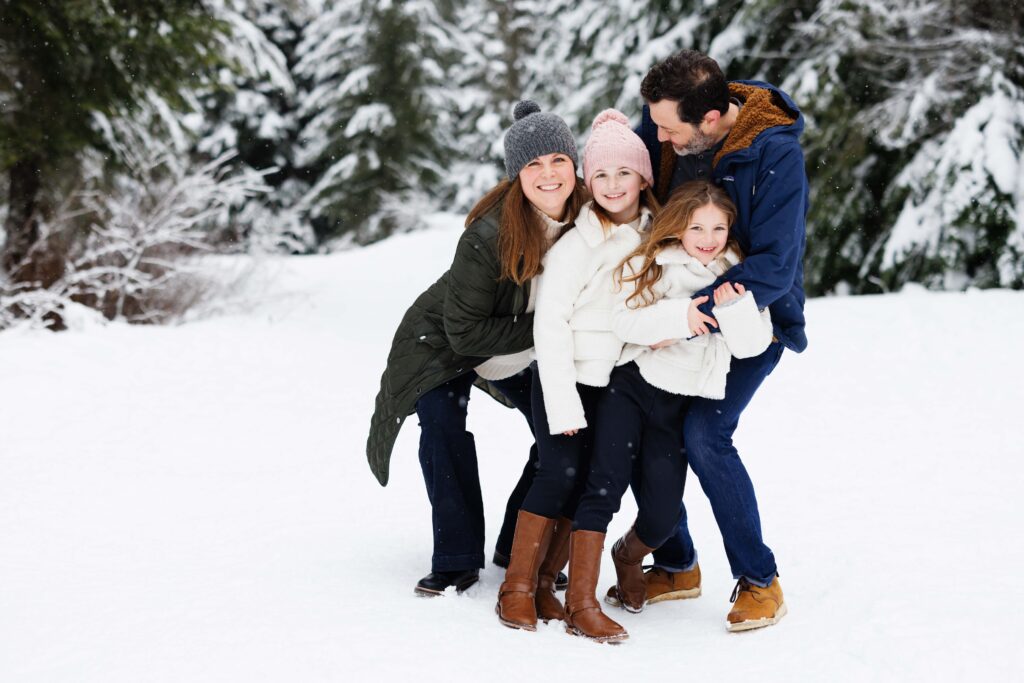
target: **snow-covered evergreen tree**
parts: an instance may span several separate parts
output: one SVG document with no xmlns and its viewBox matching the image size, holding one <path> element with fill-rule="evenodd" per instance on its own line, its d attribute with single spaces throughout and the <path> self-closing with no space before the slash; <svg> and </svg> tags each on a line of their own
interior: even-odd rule
<svg viewBox="0 0 1024 683">
<path fill-rule="evenodd" d="M 817 12 L 795 32 L 781 51 L 790 57 L 785 85 L 804 107 L 809 119 L 806 147 L 813 193 L 808 248 L 809 291 L 816 293 L 833 290 L 876 291 L 915 281 L 938 287 L 987 286 L 1021 286 L 1024 276 L 1020 247 L 1022 206 L 1021 172 L 1024 129 L 1019 11 L 1015 20 L 987 4 L 924 0 L 897 3 L 868 0 L 821 0 Z"/>
<path fill-rule="evenodd" d="M 451 167 L 453 175 L 460 179 L 455 185 L 454 209 L 467 210 L 503 176 L 503 134 L 512 121 L 513 105 L 523 97 L 524 52 L 533 48 L 531 42 L 536 4 L 533 0 L 479 0 L 462 4 L 456 16 L 458 35 L 459 61 L 450 71 L 449 82 L 458 94 L 452 98 L 455 108 L 456 130 L 453 145 L 457 153 Z"/>
<path fill-rule="evenodd" d="M 235 162 L 260 171 L 273 170 L 263 176 L 273 189 L 266 195 L 247 203 L 235 212 L 227 234 L 221 237 L 237 242 L 240 248 L 280 249 L 295 253 L 307 252 L 316 246 L 309 220 L 294 208 L 309 185 L 294 166 L 293 152 L 298 132 L 299 92 L 291 70 L 295 60 L 294 54 L 303 28 L 313 17 L 312 0 L 292 0 L 284 3 L 272 0 L 208 0 L 215 15 L 222 19 L 230 31 L 224 42 L 224 53 L 234 68 L 221 70 L 219 80 L 197 95 L 202 103 L 203 124 L 196 151 L 207 158 L 233 153 Z"/>
<path fill-rule="evenodd" d="M 641 2 L 576 2 L 572 0 L 557 0 L 543 4 L 537 46 L 524 61 L 528 90 L 546 105 L 564 117 L 571 129 L 582 137 L 588 133 L 593 117 L 604 108 L 616 107 L 636 121 L 642 104 L 639 93 L 641 79 L 653 63 L 680 49 L 698 47 L 702 23 L 701 3 L 690 0 L 653 0 Z"/>
<path fill-rule="evenodd" d="M 451 199 L 441 182 L 452 156 L 453 138 L 456 126 L 446 74 L 456 50 L 451 26 L 434 3 L 421 0 L 401 2 L 370 0 L 337 0 L 309 25 L 299 48 L 296 72 L 309 90 L 302 103 L 303 126 L 295 161 L 315 178 L 313 186 L 299 202 L 300 209 L 308 212 L 321 238 L 344 236 L 344 241 L 367 242 L 418 224 L 421 212 Z"/>
<path fill-rule="evenodd" d="M 50 97 L 56 109 L 48 112 L 52 123 L 63 118 L 73 124 L 51 140 L 21 141 L 8 137 L 11 148 L 38 152 L 40 143 L 55 154 L 37 168 L 35 193 L 47 202 L 34 208 L 26 236 L 8 228 L 15 254 L 36 242 L 29 265 L 0 285 L 5 321 L 21 316 L 61 326 L 61 313 L 72 300 L 99 308 L 107 315 L 141 322 L 167 316 L 171 308 L 184 309 L 180 295 L 188 267 L 179 259 L 202 244 L 210 248 L 213 233 L 252 233 L 252 226 L 266 214 L 265 201 L 254 199 L 266 193 L 265 174 L 238 160 L 238 137 L 209 130 L 199 102 L 234 86 L 239 74 L 268 79 L 270 88 L 288 89 L 288 68 L 258 31 L 239 11 L 243 0 L 207 0 L 147 9 L 103 22 L 112 9 L 107 3 L 83 4 L 31 15 L 49 31 L 58 31 L 61 21 L 71 21 L 100 36 L 123 28 L 126 48 L 108 44 L 79 44 L 76 49 L 96 54 L 99 61 L 112 50 L 117 56 L 107 77 L 128 79 L 129 83 L 106 83 L 102 93 L 76 99 L 73 91 L 59 95 L 74 100 L 61 104 L 41 87 L 12 100 L 8 124 L 19 124 L 27 135 L 25 101 Z M 46 60 L 38 45 L 28 45 L 22 63 L 3 64 L 18 74 L 40 68 L 31 58 Z M 161 62 L 169 53 L 185 61 L 171 69 Z M 268 116 L 255 105 L 253 115 L 267 127 Z M 133 47 L 137 41 L 150 42 L 145 49 Z M 120 51 L 133 51 L 135 63 Z M 197 65 L 220 66 L 203 72 Z M 88 79 L 75 87 L 90 87 Z"/>
<path fill-rule="evenodd" d="M 89 146 L 101 143 L 101 136 L 93 124 L 93 115 L 128 110 L 154 93 L 175 100 L 186 80 L 194 80 L 219 60 L 213 47 L 223 27 L 211 18 L 204 5 L 196 0 L 166 0 L 160 3 L 116 3 L 104 2 L 40 3 L 35 0 L 9 0 L 0 5 L 0 170 L 9 180 L 4 244 L 0 253 L 0 274 L 18 282 L 50 282 L 60 275 L 61 261 L 58 245 L 47 244 L 39 229 L 41 216 L 60 201 L 56 186 L 74 174 L 74 157 Z"/>
</svg>

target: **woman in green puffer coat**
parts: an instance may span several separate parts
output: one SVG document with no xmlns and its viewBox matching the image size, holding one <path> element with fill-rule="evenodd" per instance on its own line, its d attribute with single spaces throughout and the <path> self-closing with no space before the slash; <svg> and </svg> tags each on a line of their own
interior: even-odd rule
<svg viewBox="0 0 1024 683">
<path fill-rule="evenodd" d="M 574 220 L 588 193 L 576 174 L 578 162 L 575 141 L 564 120 L 525 100 L 515 107 L 514 122 L 504 137 L 506 178 L 484 196 L 470 212 L 450 269 L 411 305 L 396 332 L 377 398 L 366 449 L 370 467 L 382 485 L 388 482 L 390 457 L 398 433 L 407 416 L 416 411 L 421 426 L 419 457 L 432 509 L 433 549 L 431 573 L 418 582 L 416 592 L 436 596 L 453 584 L 460 593 L 477 581 L 484 559 L 484 527 L 483 508 L 473 435 L 465 427 L 471 385 L 476 384 L 520 410 L 533 430 L 530 402 L 535 286 L 545 252 Z M 494 561 L 505 565 L 511 549 L 516 515 L 536 469 L 537 453 L 534 444 L 521 477 L 509 499 Z"/>
</svg>

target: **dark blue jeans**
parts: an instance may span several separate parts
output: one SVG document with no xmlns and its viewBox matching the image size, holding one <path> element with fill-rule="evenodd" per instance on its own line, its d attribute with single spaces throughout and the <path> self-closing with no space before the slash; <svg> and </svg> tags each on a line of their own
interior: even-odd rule
<svg viewBox="0 0 1024 683">
<path fill-rule="evenodd" d="M 477 376 L 474 372 L 469 372 L 422 395 L 415 406 L 421 428 L 419 457 L 432 510 L 433 548 L 432 571 L 456 571 L 483 567 L 485 531 L 483 506 L 474 437 L 465 427 L 471 387 Z M 504 523 L 497 545 L 498 551 L 506 555 L 510 554 L 517 513 L 537 469 L 537 446 L 533 444 L 522 474 L 507 503 Z M 525 417 L 532 433 L 531 393 L 532 373 L 526 370 L 508 379 L 490 382 L 508 398 Z"/>
<path fill-rule="evenodd" d="M 571 436 L 559 434 L 551 435 L 540 381 L 534 364 L 532 399 L 535 433 L 538 447 L 539 467 L 521 507 L 530 513 L 550 518 L 566 517 L 572 520 L 585 483 L 593 444 L 595 404 L 603 389 L 580 384 L 576 385 L 580 396 L 588 426 Z"/>
<path fill-rule="evenodd" d="M 613 370 L 608 388 L 599 397 L 594 421 L 595 441 L 587 483 L 576 512 L 574 528 L 604 533 L 620 505 L 622 497 L 630 483 L 638 493 L 639 510 L 635 525 L 637 536 L 646 546 L 657 547 L 673 534 L 685 484 L 687 461 L 680 426 L 692 398 L 667 392 L 646 383 L 634 362 Z"/>
<path fill-rule="evenodd" d="M 759 514 L 753 485 L 732 441 L 740 416 L 765 378 L 773 371 L 782 356 L 783 346 L 775 341 L 763 354 L 753 358 L 733 360 L 728 374 L 725 398 L 721 400 L 694 399 L 687 412 L 683 428 L 683 435 L 689 464 L 709 501 L 722 536 L 728 560 L 735 580 L 743 577 L 756 585 L 767 586 L 778 573 L 773 553 L 763 541 Z M 695 554 L 686 521 L 685 508 L 681 503 L 681 516 L 675 532 L 654 554 L 655 565 L 671 570 L 682 570 L 693 565 Z"/>
</svg>

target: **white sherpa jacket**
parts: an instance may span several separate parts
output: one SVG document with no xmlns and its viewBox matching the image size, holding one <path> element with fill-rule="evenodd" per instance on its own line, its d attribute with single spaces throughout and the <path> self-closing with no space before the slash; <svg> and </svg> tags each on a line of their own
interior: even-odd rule
<svg viewBox="0 0 1024 683">
<path fill-rule="evenodd" d="M 689 340 L 687 313 L 693 293 L 708 286 L 740 259 L 731 249 L 706 267 L 680 247 L 668 247 L 656 256 L 656 262 L 663 267 L 662 276 L 654 286 L 655 303 L 639 308 L 629 308 L 625 301 L 635 290 L 633 283 L 625 283 L 618 295 L 612 318 L 613 330 L 628 345 L 624 348 L 620 364 L 635 360 L 644 379 L 652 385 L 671 393 L 717 399 L 724 398 L 726 379 L 732 356 L 739 358 L 753 357 L 765 351 L 772 339 L 772 325 L 769 310 L 759 311 L 750 291 L 730 303 L 714 307 L 713 312 L 721 333 L 702 335 Z M 649 349 L 650 345 L 668 339 L 679 339 L 677 343 L 658 349 Z M 629 265 L 637 269 L 643 261 L 636 257 Z"/>
<path fill-rule="evenodd" d="M 611 317 L 617 298 L 616 286 L 613 275 L 623 260 L 641 241 L 640 233 L 649 227 L 652 217 L 648 209 L 642 208 L 638 231 L 628 224 L 613 226 L 606 230 L 592 210 L 592 203 L 587 203 L 581 210 L 573 228 L 566 232 L 545 255 L 543 276 L 540 281 L 534 321 L 534 343 L 550 433 L 557 434 L 587 426 L 576 383 L 598 387 L 607 386 L 611 371 L 620 359 L 623 343 L 611 330 Z"/>
</svg>

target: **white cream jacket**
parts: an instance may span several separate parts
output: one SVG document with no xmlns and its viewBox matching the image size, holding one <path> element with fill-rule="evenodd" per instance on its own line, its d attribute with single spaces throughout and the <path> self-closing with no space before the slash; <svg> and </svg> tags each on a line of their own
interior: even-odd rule
<svg viewBox="0 0 1024 683">
<path fill-rule="evenodd" d="M 662 275 L 653 288 L 655 303 L 632 309 L 625 301 L 635 290 L 633 283 L 625 283 L 618 294 L 612 318 L 613 332 L 628 345 L 623 350 L 620 364 L 635 360 L 644 379 L 652 385 L 671 393 L 717 399 L 724 398 L 726 380 L 732 359 L 752 357 L 764 352 L 772 341 L 772 325 L 769 310 L 759 311 L 750 291 L 734 301 L 714 307 L 712 312 L 719 325 L 720 334 L 701 335 L 689 340 L 687 314 L 693 293 L 710 285 L 740 259 L 730 250 L 706 267 L 680 247 L 669 247 L 658 254 L 655 261 L 663 267 Z M 658 349 L 650 349 L 650 345 L 669 339 L 678 339 L 677 343 Z M 641 265 L 640 259 L 634 259 L 629 265 L 635 269 Z"/>
<path fill-rule="evenodd" d="M 568 430 L 585 428 L 587 424 L 576 383 L 599 387 L 608 385 L 610 373 L 621 357 L 623 341 L 612 332 L 611 316 L 618 296 L 614 273 L 622 262 L 641 242 L 641 233 L 649 227 L 652 217 L 648 209 L 642 208 L 638 230 L 628 224 L 618 225 L 605 229 L 593 211 L 591 202 L 581 209 L 575 225 L 546 253 L 534 321 L 534 343 L 550 433 L 559 434 Z"/>
</svg>

